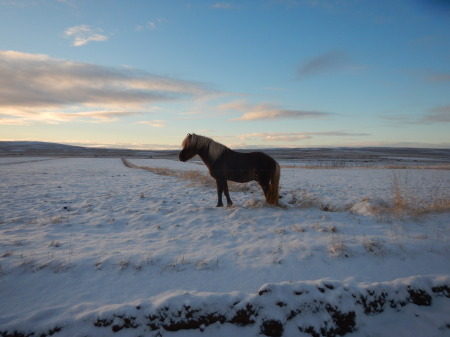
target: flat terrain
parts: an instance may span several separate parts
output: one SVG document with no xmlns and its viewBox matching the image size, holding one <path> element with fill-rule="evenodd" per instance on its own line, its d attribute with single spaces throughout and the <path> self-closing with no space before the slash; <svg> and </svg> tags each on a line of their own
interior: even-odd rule
<svg viewBox="0 0 450 337">
<path fill-rule="evenodd" d="M 448 336 L 450 332 L 450 214 L 448 205 L 450 186 L 449 158 L 446 150 L 381 149 L 359 149 L 269 150 L 282 164 L 280 196 L 283 207 L 266 206 L 260 188 L 254 183 L 231 186 L 231 196 L 235 205 L 229 208 L 216 208 L 216 192 L 204 166 L 198 161 L 183 163 L 177 161 L 175 152 L 137 154 L 65 153 L 54 145 L 31 156 L 19 146 L 13 152 L 1 143 L 0 187 L 0 336 L 46 335 L 61 336 L 327 336 Z"/>
</svg>

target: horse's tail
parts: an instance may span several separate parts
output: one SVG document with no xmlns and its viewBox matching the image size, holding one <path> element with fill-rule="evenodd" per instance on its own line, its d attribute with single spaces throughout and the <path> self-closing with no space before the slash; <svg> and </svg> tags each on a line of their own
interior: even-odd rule
<svg viewBox="0 0 450 337">
<path fill-rule="evenodd" d="M 271 177 L 266 201 L 270 204 L 277 206 L 278 206 L 279 198 L 279 191 L 280 171 L 280 167 L 277 161 L 276 163 L 276 167 L 274 171 L 272 173 Z"/>
</svg>

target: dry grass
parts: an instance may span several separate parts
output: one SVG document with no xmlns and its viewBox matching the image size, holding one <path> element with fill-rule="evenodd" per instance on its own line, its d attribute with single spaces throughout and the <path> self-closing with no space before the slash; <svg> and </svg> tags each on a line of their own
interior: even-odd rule
<svg viewBox="0 0 450 337">
<path fill-rule="evenodd" d="M 175 177 L 192 182 L 193 184 L 203 186 L 203 187 L 214 188 L 216 187 L 216 183 L 214 179 L 209 175 L 203 173 L 197 170 L 178 171 L 166 168 L 159 168 L 143 166 L 139 166 L 135 165 L 127 160 L 123 158 L 121 160 L 125 166 L 131 168 L 144 170 L 158 175 Z M 229 190 L 231 192 L 247 192 L 253 190 L 254 186 L 254 183 L 243 183 L 243 184 L 232 182 L 228 182 Z"/>
<path fill-rule="evenodd" d="M 407 171 L 397 170 L 393 172 L 391 185 L 392 193 L 391 201 L 373 206 L 373 212 L 380 217 L 416 217 L 432 213 L 450 212 L 450 191 L 442 190 L 430 191 L 431 187 L 411 184 Z M 214 179 L 208 175 L 196 170 L 182 171 L 178 171 L 166 168 L 159 168 L 140 166 L 135 165 L 123 158 L 122 160 L 125 166 L 135 169 L 140 169 L 148 171 L 158 175 L 176 177 L 204 187 L 215 188 L 216 184 Z M 310 194 L 305 190 L 300 189 L 291 193 L 286 201 L 289 204 L 301 208 L 319 208 L 324 211 L 341 211 L 331 206 L 323 203 L 318 199 Z M 255 182 L 251 183 L 241 184 L 229 182 L 229 190 L 232 192 L 247 192 L 260 189 Z M 441 165 L 440 169 L 449 169 L 450 167 Z M 438 168 L 435 166 L 426 166 L 425 168 Z M 341 168 L 343 167 L 339 165 L 334 168 Z M 324 168 L 324 166 L 316 167 L 317 168 Z M 294 168 L 301 168 L 299 165 Z M 428 191 L 428 195 L 423 191 Z"/>
<path fill-rule="evenodd" d="M 373 239 L 368 239 L 363 242 L 363 246 L 367 252 L 375 255 L 376 256 L 382 257 L 386 254 L 386 250 L 382 241 L 381 240 Z"/>
<path fill-rule="evenodd" d="M 450 191 L 444 190 L 445 189 L 429 191 L 430 187 L 411 184 L 407 174 L 400 174 L 397 172 L 393 172 L 391 185 L 392 191 L 392 202 L 377 206 L 374 210 L 376 214 L 380 216 L 403 217 L 417 217 L 432 213 L 450 212 Z M 425 193 L 427 191 L 430 193 Z"/>
<path fill-rule="evenodd" d="M 334 162 L 313 162 L 309 164 L 302 164 L 298 165 L 294 164 L 288 165 L 290 164 L 281 165 L 281 168 L 296 169 L 384 169 L 403 170 L 407 169 L 434 170 L 450 170 L 450 164 L 432 164 L 428 165 L 406 164 L 392 164 L 380 165 L 375 163 L 371 164 L 355 162 L 339 161 Z"/>
<path fill-rule="evenodd" d="M 310 193 L 305 190 L 301 189 L 293 191 L 286 196 L 287 197 L 289 198 L 286 202 L 291 205 L 295 206 L 299 208 L 305 208 L 320 207 L 321 205 L 320 199 L 319 201 L 317 197 L 312 196 Z"/>
<path fill-rule="evenodd" d="M 337 258 L 341 257 L 345 257 L 346 258 L 350 256 L 350 252 L 341 235 L 337 234 L 333 231 L 330 238 L 330 243 L 328 247 L 328 250 L 331 256 Z"/>
</svg>

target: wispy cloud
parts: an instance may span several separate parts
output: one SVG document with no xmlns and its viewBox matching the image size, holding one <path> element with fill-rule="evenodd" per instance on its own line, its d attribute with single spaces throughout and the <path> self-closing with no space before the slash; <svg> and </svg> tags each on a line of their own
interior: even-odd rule
<svg viewBox="0 0 450 337">
<path fill-rule="evenodd" d="M 315 137 L 352 137 L 369 136 L 365 133 L 354 133 L 346 131 L 329 131 L 327 132 L 307 132 L 285 133 L 258 133 L 244 134 L 237 137 L 242 141 L 246 141 L 253 140 L 274 143 L 274 142 L 293 143 L 314 138 Z"/>
<path fill-rule="evenodd" d="M 250 105 L 243 101 L 237 101 L 224 104 L 219 106 L 219 109 L 224 110 L 231 110 L 243 112 L 243 115 L 232 120 L 237 121 L 243 121 L 266 120 L 293 119 L 313 119 L 331 117 L 331 113 L 316 111 L 294 110 L 280 108 L 278 105 L 270 103 L 264 103 L 257 105 Z"/>
<path fill-rule="evenodd" d="M 351 60 L 349 56 L 345 52 L 337 50 L 332 50 L 318 56 L 310 59 L 301 64 L 297 72 L 297 79 L 302 79 L 306 77 L 317 75 L 333 73 L 343 71 L 355 71 L 363 69 L 363 66 L 354 65 Z"/>
<path fill-rule="evenodd" d="M 415 79 L 428 84 L 434 84 L 438 85 L 440 84 L 447 85 L 450 81 L 450 71 L 428 67 L 429 68 L 402 69 L 401 72 Z"/>
<path fill-rule="evenodd" d="M 34 121 L 57 123 L 79 119 L 88 119 L 110 121 L 125 116 L 133 115 L 152 110 L 151 105 L 157 102 L 168 102 L 205 96 L 213 92 L 203 84 L 166 77 L 158 76 L 134 69 L 121 67 L 115 68 L 52 58 L 46 55 L 30 54 L 12 51 L 0 51 L 0 117 L 3 117 L 3 123 Z"/>
<path fill-rule="evenodd" d="M 246 121 L 263 120 L 286 119 L 314 119 L 327 117 L 331 114 L 324 112 L 314 111 L 292 110 L 283 110 L 261 107 L 257 107 L 253 110 L 243 114 L 240 118 L 234 119 L 237 121 Z"/>
<path fill-rule="evenodd" d="M 155 128 L 162 128 L 167 126 L 166 122 L 161 120 L 156 120 L 152 121 L 141 121 L 137 123 L 139 124 L 148 125 Z"/>
<path fill-rule="evenodd" d="M 64 37 L 73 39 L 72 45 L 77 47 L 82 46 L 90 42 L 96 41 L 97 42 L 104 41 L 108 40 L 108 36 L 102 34 L 102 29 L 98 28 L 94 28 L 88 25 L 77 25 L 79 26 L 70 27 L 64 31 Z"/>
<path fill-rule="evenodd" d="M 74 110 L 58 111 L 50 109 L 42 109 L 37 112 L 34 109 L 26 108 L 20 109 L 11 109 L 3 114 L 5 117 L 0 119 L 0 125 L 28 125 L 35 123 L 57 124 L 78 121 L 99 122 L 104 123 L 117 121 L 121 117 L 140 114 L 138 112 L 124 111 L 103 111 L 99 110 L 85 111 Z M 0 105 L 0 112 L 4 110 Z"/>
<path fill-rule="evenodd" d="M 418 124 L 422 125 L 425 124 L 446 123 L 450 123 L 450 105 L 442 106 L 429 109 L 425 111 L 421 114 L 414 115 L 408 114 L 403 114 L 387 116 L 382 118 L 389 123 L 389 126 L 397 127 L 402 124 L 408 124 L 413 125 Z"/>
<path fill-rule="evenodd" d="M 140 25 L 136 26 L 136 30 L 138 31 L 149 30 L 153 31 L 155 30 L 163 24 L 167 23 L 167 20 L 164 18 L 158 18 L 155 20 L 147 21 L 147 23 L 143 25 Z"/>
<path fill-rule="evenodd" d="M 212 7 L 216 9 L 230 9 L 232 6 L 232 4 L 230 3 L 223 2 L 219 2 L 212 5 Z"/>
<path fill-rule="evenodd" d="M 425 76 L 426 80 L 429 82 L 439 83 L 444 82 L 450 82 L 450 72 L 440 71 L 428 71 L 428 72 Z"/>
<path fill-rule="evenodd" d="M 424 122 L 439 123 L 450 123 L 450 105 L 441 107 L 434 108 L 429 110 L 429 113 L 425 116 L 423 120 Z"/>
</svg>

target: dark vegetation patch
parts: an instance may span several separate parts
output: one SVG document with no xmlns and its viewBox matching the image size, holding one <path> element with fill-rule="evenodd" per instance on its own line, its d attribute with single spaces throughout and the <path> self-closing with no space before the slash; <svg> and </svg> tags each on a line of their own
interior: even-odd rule
<svg viewBox="0 0 450 337">
<path fill-rule="evenodd" d="M 447 280 L 434 280 L 433 286 L 422 286 L 420 279 L 416 284 L 409 282 L 385 283 L 363 286 L 350 286 L 336 281 L 313 283 L 296 282 L 264 285 L 258 293 L 245 296 L 221 295 L 216 294 L 201 296 L 191 293 L 175 295 L 157 307 L 149 306 L 145 311 L 141 305 L 126 314 L 107 314 L 90 322 L 84 320 L 83 324 L 91 324 L 99 331 L 94 335 L 112 335 L 123 330 L 136 329 L 136 335 L 148 335 L 163 336 L 165 331 L 174 331 L 197 330 L 204 332 L 208 326 L 230 324 L 239 327 L 253 327 L 261 336 L 276 337 L 286 336 L 286 332 L 295 330 L 313 337 L 338 337 L 357 332 L 362 323 L 374 316 L 386 312 L 390 314 L 401 311 L 407 306 L 431 306 L 436 298 L 450 299 L 450 285 Z M 45 337 L 55 335 L 64 336 L 64 331 L 59 326 L 44 332 L 0 331 L 0 337 Z M 450 326 L 449 321 L 443 321 L 437 329 L 448 330 Z M 416 320 L 419 315 L 411 318 Z"/>
<path fill-rule="evenodd" d="M 53 335 L 62 331 L 62 328 L 61 328 L 57 326 L 53 328 L 41 333 L 29 332 L 26 333 L 17 331 L 16 330 L 12 332 L 4 331 L 0 331 L 0 335 L 3 337 L 44 337 L 53 336 Z"/>
</svg>

